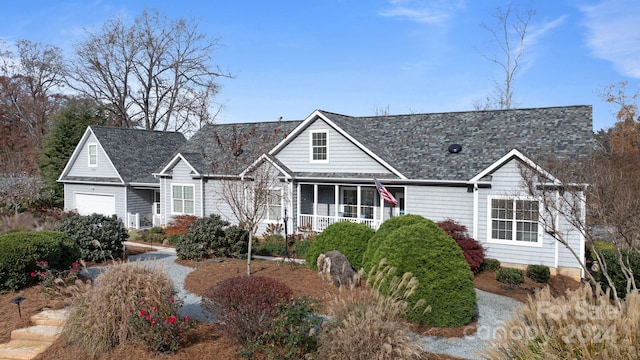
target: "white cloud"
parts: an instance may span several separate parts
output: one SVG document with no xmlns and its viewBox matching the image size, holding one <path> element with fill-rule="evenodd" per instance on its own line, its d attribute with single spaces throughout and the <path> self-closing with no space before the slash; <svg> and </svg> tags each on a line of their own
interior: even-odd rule
<svg viewBox="0 0 640 360">
<path fill-rule="evenodd" d="M 526 38 L 525 37 L 526 46 L 534 45 L 539 39 L 552 30 L 556 28 L 562 24 L 566 18 L 566 14 L 558 18 L 548 22 L 539 25 L 531 26 L 528 30 Z"/>
<path fill-rule="evenodd" d="M 587 43 L 594 56 L 612 62 L 615 69 L 623 75 L 640 79 L 640 3 L 635 0 L 618 0 L 614 1 L 608 0 L 592 6 L 585 6 L 580 9 L 585 17 L 585 25 L 587 29 Z"/>
<path fill-rule="evenodd" d="M 448 20 L 456 10 L 464 6 L 464 1 L 448 1 L 444 0 L 434 1 L 408 0 L 389 0 L 390 5 L 387 9 L 381 10 L 378 14 L 382 16 L 408 20 L 424 24 L 442 24 Z"/>
</svg>

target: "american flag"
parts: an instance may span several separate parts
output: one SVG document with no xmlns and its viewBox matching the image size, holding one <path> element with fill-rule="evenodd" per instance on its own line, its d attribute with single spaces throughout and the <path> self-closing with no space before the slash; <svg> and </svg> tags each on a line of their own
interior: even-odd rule
<svg viewBox="0 0 640 360">
<path fill-rule="evenodd" d="M 378 191 L 380 195 L 384 200 L 385 201 L 389 203 L 393 206 L 397 206 L 398 202 L 392 194 L 375 178 L 374 177 L 374 181 L 376 185 Z"/>
</svg>

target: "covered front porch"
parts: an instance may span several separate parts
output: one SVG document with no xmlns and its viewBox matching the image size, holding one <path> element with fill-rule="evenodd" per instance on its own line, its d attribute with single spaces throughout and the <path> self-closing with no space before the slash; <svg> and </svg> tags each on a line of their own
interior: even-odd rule
<svg viewBox="0 0 640 360">
<path fill-rule="evenodd" d="M 376 230 L 384 220 L 394 216 L 404 214 L 405 198 L 405 187 L 386 187 L 398 201 L 398 205 L 394 207 L 383 201 L 372 181 L 372 184 L 352 184 L 300 183 L 297 187 L 297 228 L 320 232 L 333 223 L 344 221 L 363 223 Z"/>
</svg>

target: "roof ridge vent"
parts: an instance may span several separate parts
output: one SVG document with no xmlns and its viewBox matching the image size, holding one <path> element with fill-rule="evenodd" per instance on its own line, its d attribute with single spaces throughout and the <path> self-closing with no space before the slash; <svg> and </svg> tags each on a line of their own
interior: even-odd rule
<svg viewBox="0 0 640 360">
<path fill-rule="evenodd" d="M 459 153 L 462 149 L 462 145 L 455 143 L 453 144 L 451 144 L 448 148 L 449 153 L 456 154 L 454 153 Z"/>
</svg>

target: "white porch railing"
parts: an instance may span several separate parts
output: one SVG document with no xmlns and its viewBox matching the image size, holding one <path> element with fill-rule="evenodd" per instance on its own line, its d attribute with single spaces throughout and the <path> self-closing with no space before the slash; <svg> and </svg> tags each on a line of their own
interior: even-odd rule
<svg viewBox="0 0 640 360">
<path fill-rule="evenodd" d="M 130 228 L 136 229 L 140 229 L 140 214 L 138 213 L 135 214 L 129 213 L 127 215 L 127 227 Z"/>
<path fill-rule="evenodd" d="M 364 223 L 376 231 L 381 222 L 380 220 L 351 218 L 346 217 L 328 216 L 313 215 L 299 214 L 298 219 L 297 226 L 309 228 L 317 232 L 322 232 L 325 228 L 334 223 L 344 221 L 349 221 L 357 223 Z"/>
</svg>

